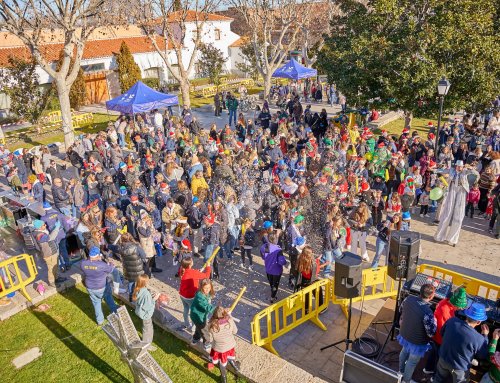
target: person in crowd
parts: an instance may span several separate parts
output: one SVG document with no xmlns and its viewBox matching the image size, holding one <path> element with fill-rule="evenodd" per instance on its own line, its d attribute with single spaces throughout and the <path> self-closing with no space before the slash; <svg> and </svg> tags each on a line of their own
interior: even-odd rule
<svg viewBox="0 0 500 383">
<path fill-rule="evenodd" d="M 144 274 L 137 277 L 132 297 L 132 299 L 135 303 L 135 314 L 141 319 L 143 324 L 142 329 L 142 343 L 148 346 L 147 351 L 155 351 L 157 348 L 151 345 L 153 340 L 154 330 L 152 318 L 154 313 L 156 300 L 159 295 L 155 294 L 153 295 L 147 287 L 150 278 Z"/>
<path fill-rule="evenodd" d="M 218 365 L 221 373 L 221 383 L 227 383 L 227 374 L 226 367 L 228 363 L 237 371 L 239 371 L 239 362 L 236 361 L 236 356 L 235 349 L 236 345 L 235 336 L 237 332 L 236 324 L 230 314 L 230 311 L 218 305 L 214 310 L 212 315 L 208 323 L 208 341 L 211 345 L 210 356 L 210 361 L 208 365 L 209 370 L 213 369 L 214 365 Z"/>
<path fill-rule="evenodd" d="M 400 309 L 400 331 L 397 337 L 398 341 L 402 347 L 399 357 L 399 370 L 403 375 L 403 382 L 408 383 L 412 382 L 412 376 L 417 365 L 420 360 L 430 348 L 430 339 L 435 335 L 437 326 L 436 320 L 430 307 L 429 302 L 433 299 L 435 292 L 435 287 L 431 284 L 425 284 L 421 287 L 419 297 L 409 295 L 402 303 Z"/>
<path fill-rule="evenodd" d="M 471 368 L 473 359 L 486 359 L 488 356 L 488 339 L 489 329 L 488 324 L 480 324 L 487 319 L 485 306 L 481 303 L 473 302 L 464 312 L 465 318 L 464 320 L 457 317 L 450 318 L 444 325 L 441 330 L 442 340 L 442 344 L 439 350 L 439 358 L 436 371 L 433 382 L 440 383 L 445 383 L 449 377 L 452 377 L 453 381 L 459 383 L 465 383 L 469 381 L 469 369 Z M 477 332 L 475 328 L 481 325 L 481 333 Z"/>
<path fill-rule="evenodd" d="M 107 263 L 102 260 L 102 256 L 98 247 L 92 247 L 89 252 L 89 259 L 86 259 L 81 262 L 81 269 L 83 273 L 84 280 L 84 284 L 87 290 L 95 311 L 96 322 L 100 327 L 104 322 L 104 315 L 102 309 L 102 300 L 104 299 L 110 310 L 114 313 L 116 312 L 118 308 L 113 299 L 111 286 L 108 282 L 108 276 L 114 272 L 115 268 L 112 264 Z"/>
<path fill-rule="evenodd" d="M 197 291 L 191 304 L 190 318 L 195 326 L 195 331 L 192 340 L 192 344 L 197 344 L 202 338 L 204 343 L 204 347 L 206 351 L 210 350 L 212 346 L 205 335 L 207 331 L 204 331 L 210 316 L 213 312 L 215 308 L 211 303 L 215 294 L 212 283 L 210 279 L 204 279 L 200 281 L 198 291 Z"/>
<path fill-rule="evenodd" d="M 425 367 L 423 371 L 425 374 L 432 375 L 435 373 L 439 355 L 439 349 L 442 343 L 441 329 L 442 329 L 444 325 L 449 319 L 454 317 L 457 310 L 462 310 L 466 308 L 468 304 L 465 288 L 459 287 L 450 298 L 445 298 L 438 303 L 434 312 L 434 315 L 436 319 L 436 332 L 432 340 L 432 347 L 427 356 L 427 359 Z"/>
<path fill-rule="evenodd" d="M 285 266 L 287 262 L 283 254 L 282 250 L 277 244 L 277 237 L 275 233 L 273 233 L 268 236 L 268 241 L 261 246 L 260 251 L 261 256 L 264 260 L 265 267 L 267 278 L 271 288 L 270 302 L 273 303 L 277 300 L 277 295 L 279 284 L 283 271 L 283 266 Z"/>
</svg>

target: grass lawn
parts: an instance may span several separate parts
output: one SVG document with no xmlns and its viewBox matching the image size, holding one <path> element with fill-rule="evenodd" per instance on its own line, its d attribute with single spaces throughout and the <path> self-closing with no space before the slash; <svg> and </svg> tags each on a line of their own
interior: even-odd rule
<svg viewBox="0 0 500 383">
<path fill-rule="evenodd" d="M 43 301 L 51 307 L 46 311 L 26 310 L 0 323 L 1 344 L 0 349 L 1 381 L 12 383 L 41 383 L 56 382 L 87 383 L 108 382 L 125 383 L 132 382 L 133 378 L 127 365 L 121 361 L 119 353 L 107 336 L 95 323 L 93 307 L 84 287 L 79 285 Z M 219 382 L 220 378 L 218 368 L 210 372 L 206 369 L 206 362 L 182 341 L 155 326 L 154 343 L 158 349 L 151 354 L 174 382 L 197 383 Z M 43 355 L 19 370 L 15 369 L 10 361 L 32 347 L 39 347 Z M 143 324 L 129 309 L 136 328 L 141 329 Z M 246 381 L 229 374 L 228 381 L 242 383 Z M 104 303 L 105 315 L 108 315 L 107 307 Z"/>
<path fill-rule="evenodd" d="M 413 118 L 410 133 L 415 130 L 419 132 L 419 134 L 423 139 L 427 139 L 428 126 L 428 122 L 431 121 L 433 122 L 434 126 L 437 126 L 437 120 L 432 119 L 420 118 Z M 386 130 L 391 134 L 397 135 L 399 137 L 404 127 L 404 119 L 397 119 L 383 126 L 382 129 Z M 375 133 L 379 133 L 379 131 L 375 129 Z"/>
<path fill-rule="evenodd" d="M 18 133 L 22 132 L 21 141 L 15 142 L 17 143 L 6 145 L 12 151 L 20 147 L 29 148 L 40 145 L 44 145 L 55 142 L 64 142 L 64 138 L 62 130 L 45 135 L 41 135 L 37 137 L 37 133 L 33 131 L 33 128 L 25 128 L 11 133 Z M 78 135 L 84 133 L 94 133 L 102 130 L 106 128 L 108 121 L 115 121 L 118 116 L 105 114 L 94 113 L 94 120 L 92 124 L 75 129 L 75 134 Z M 10 133 L 6 133 L 6 137 L 8 137 Z"/>
<path fill-rule="evenodd" d="M 213 103 L 213 96 L 209 96 L 211 97 L 191 97 L 191 108 L 197 108 L 206 105 L 212 105 Z M 256 87 L 248 89 L 248 94 L 251 95 L 257 94 L 265 89 L 262 87 Z"/>
</svg>

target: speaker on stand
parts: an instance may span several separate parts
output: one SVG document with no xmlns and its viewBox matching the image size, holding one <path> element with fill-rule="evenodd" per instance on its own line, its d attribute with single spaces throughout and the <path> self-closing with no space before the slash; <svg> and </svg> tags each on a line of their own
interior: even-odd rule
<svg viewBox="0 0 500 383">
<path fill-rule="evenodd" d="M 411 279 L 416 276 L 418 259 L 420 252 L 420 233 L 409 231 L 393 231 L 391 235 L 389 247 L 388 276 L 398 281 L 396 303 L 393 321 L 391 328 L 381 349 L 377 358 L 378 363 L 388 342 L 390 336 L 393 341 L 398 318 L 400 294 L 403 279 Z"/>
<path fill-rule="evenodd" d="M 322 351 L 331 347 L 335 347 L 341 351 L 337 346 L 342 343 L 345 343 L 345 350 L 347 351 L 353 342 L 350 338 L 351 319 L 352 309 L 352 299 L 361 296 L 362 268 L 362 261 L 360 257 L 353 253 L 349 252 L 344 252 L 343 257 L 335 261 L 334 286 L 334 292 L 337 297 L 349 299 L 347 330 L 347 335 L 345 339 L 326 346 L 319 349 Z"/>
</svg>

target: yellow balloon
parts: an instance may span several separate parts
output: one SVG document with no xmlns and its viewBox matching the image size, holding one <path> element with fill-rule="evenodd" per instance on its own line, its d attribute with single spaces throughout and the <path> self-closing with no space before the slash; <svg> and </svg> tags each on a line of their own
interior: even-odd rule
<svg viewBox="0 0 500 383">
<path fill-rule="evenodd" d="M 373 154 L 371 152 L 367 152 L 365 155 L 365 159 L 368 161 L 371 161 L 373 158 Z"/>
</svg>

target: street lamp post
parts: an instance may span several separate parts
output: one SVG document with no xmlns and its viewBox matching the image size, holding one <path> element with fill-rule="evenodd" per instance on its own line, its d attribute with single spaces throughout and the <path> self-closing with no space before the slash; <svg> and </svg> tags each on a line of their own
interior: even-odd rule
<svg viewBox="0 0 500 383">
<path fill-rule="evenodd" d="M 441 125 L 441 121 L 443 108 L 444 98 L 447 94 L 451 85 L 451 83 L 443 76 L 441 80 L 438 82 L 437 87 L 440 103 L 438 120 L 437 133 L 435 139 L 435 155 L 437 159 L 438 153 L 438 144 L 440 133 Z"/>
</svg>

